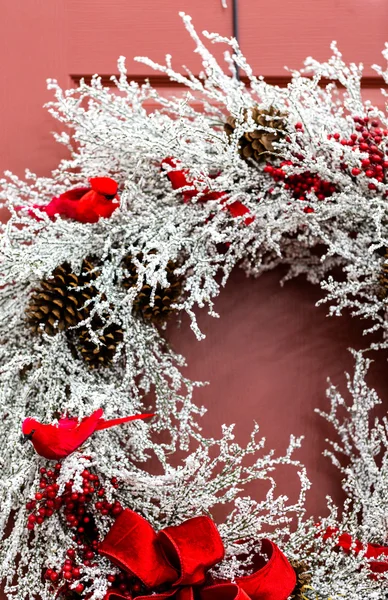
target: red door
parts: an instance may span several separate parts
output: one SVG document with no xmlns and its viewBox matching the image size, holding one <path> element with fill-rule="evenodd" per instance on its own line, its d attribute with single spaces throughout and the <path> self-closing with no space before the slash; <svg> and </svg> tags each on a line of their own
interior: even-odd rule
<svg viewBox="0 0 388 600">
<path fill-rule="evenodd" d="M 270 446 L 283 451 L 290 433 L 306 435 L 304 458 L 314 484 L 310 499 L 310 510 L 317 514 L 325 509 L 325 493 L 337 494 L 338 482 L 329 465 L 320 458 L 325 434 L 321 420 L 313 411 L 314 407 L 326 408 L 325 391 L 327 375 L 336 383 L 343 382 L 343 369 L 352 369 L 352 361 L 346 348 L 361 346 L 359 325 L 343 317 L 341 321 L 325 319 L 325 308 L 316 309 L 313 304 L 321 297 L 320 290 L 296 279 L 281 289 L 277 271 L 253 281 L 236 272 L 216 305 L 222 319 L 216 320 L 200 314 L 200 321 L 207 336 L 204 342 L 196 342 L 189 328 L 172 329 L 170 336 L 177 350 L 186 355 L 189 363 L 188 375 L 196 379 L 209 380 L 211 385 L 196 392 L 197 401 L 208 406 L 208 415 L 204 420 L 204 432 L 219 436 L 221 423 L 237 422 L 237 437 L 246 441 L 254 419 L 259 421 Z M 144 66 L 131 60 L 134 55 L 146 55 L 161 61 L 166 53 L 172 53 L 176 67 L 183 63 L 195 71 L 199 68 L 192 41 L 184 29 L 177 11 L 190 13 L 198 30 L 206 29 L 228 35 L 232 33 L 232 0 L 225 9 L 219 0 L 3 0 L 1 7 L 0 51 L 2 60 L 0 170 L 10 169 L 21 175 L 25 167 L 46 176 L 56 165 L 63 151 L 51 139 L 51 131 L 60 129 L 41 106 L 51 97 L 46 90 L 45 78 L 54 77 L 64 86 L 71 86 L 77 78 L 97 72 L 108 75 L 115 72 L 117 56 L 126 54 L 129 74 L 138 77 L 151 74 Z M 346 60 L 364 61 L 367 66 L 365 84 L 367 94 L 376 94 L 376 83 L 370 65 L 380 61 L 388 20 L 388 3 L 382 0 L 280 0 L 273 3 L 262 0 L 238 0 L 240 44 L 256 71 L 284 83 L 284 64 L 296 69 L 308 54 L 322 60 L 329 55 L 329 43 L 336 38 Z M 291 492 L 298 483 L 286 481 L 282 491 Z M 379 384 L 379 369 L 375 366 L 375 378 Z"/>
</svg>

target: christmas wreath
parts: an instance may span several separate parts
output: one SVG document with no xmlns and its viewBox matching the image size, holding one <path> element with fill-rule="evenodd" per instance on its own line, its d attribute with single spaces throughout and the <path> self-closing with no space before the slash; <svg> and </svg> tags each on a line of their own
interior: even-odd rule
<svg viewBox="0 0 388 600">
<path fill-rule="evenodd" d="M 56 95 L 48 111 L 65 126 L 56 139 L 71 152 L 48 178 L 26 173 L 25 181 L 8 172 L 2 182 L 1 201 L 11 214 L 2 228 L 0 281 L 1 375 L 0 574 L 8 598 L 117 600 L 121 598 L 275 600 L 382 599 L 387 597 L 388 565 L 388 420 L 374 416 L 374 408 L 382 402 L 365 381 L 372 353 L 387 347 L 388 264 L 385 255 L 388 244 L 388 116 L 361 96 L 362 66 L 346 65 L 334 44 L 332 57 L 323 64 L 310 58 L 285 89 L 273 86 L 253 74 L 235 41 L 204 32 L 207 42 L 226 44 L 226 71 L 218 64 L 186 15 L 182 17 L 204 66 L 199 76 L 174 71 L 169 56 L 163 66 L 144 58 L 139 59 L 189 89 L 184 98 L 164 98 L 148 83 L 141 85 L 128 81 L 123 57 L 119 61 L 114 93 L 96 76 L 64 92 L 53 79 L 47 83 Z M 165 324 L 171 316 L 186 312 L 196 338 L 203 338 L 194 313 L 199 306 L 215 316 L 213 303 L 236 266 L 255 277 L 281 264 L 288 266 L 286 279 L 303 274 L 322 289 L 331 315 L 340 315 L 345 309 L 367 322 L 366 331 L 376 332 L 372 346 L 354 352 L 355 372 L 348 376 L 349 401 L 330 383 L 327 394 L 331 406 L 323 416 L 334 429 L 327 454 L 341 472 L 346 501 L 340 507 L 328 500 L 328 517 L 307 518 L 304 504 L 310 485 L 305 468 L 294 456 L 302 441 L 292 436 L 284 456 L 267 449 L 256 424 L 245 448 L 234 442 L 233 427 L 224 425 L 219 440 L 204 438 L 198 422 L 204 411 L 192 400 L 197 385 L 182 374 L 183 360 L 165 340 Z M 299 473 L 300 496 L 294 503 L 276 490 L 275 471 L 279 464 Z M 253 479 L 266 481 L 268 491 L 260 498 L 250 498 L 244 490 Z M 226 505 L 226 518 L 217 521 L 218 505 Z M 384 84 L 388 84 L 388 71 L 375 67 Z M 186 458 L 172 464 L 172 454 L 179 450 Z M 246 74 L 248 86 L 237 77 L 237 70 Z M 157 461 L 159 470 L 149 468 L 150 457 Z M 150 98 L 159 108 L 147 112 Z"/>
</svg>

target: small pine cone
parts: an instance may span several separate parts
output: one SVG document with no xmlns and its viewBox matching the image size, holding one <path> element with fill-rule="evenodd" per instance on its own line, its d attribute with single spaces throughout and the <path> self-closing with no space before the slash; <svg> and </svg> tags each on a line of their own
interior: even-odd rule
<svg viewBox="0 0 388 600">
<path fill-rule="evenodd" d="M 79 336 L 79 342 L 78 347 L 81 355 L 85 362 L 93 369 L 102 366 L 107 366 L 112 363 L 112 361 L 116 353 L 118 345 L 123 341 L 123 332 L 120 326 L 116 324 L 111 324 L 104 329 L 99 335 L 98 337 L 101 343 L 100 345 L 96 345 L 92 340 L 89 332 L 87 328 L 81 329 Z M 95 330 L 100 329 L 100 327 L 95 324 L 94 326 Z"/>
<path fill-rule="evenodd" d="M 90 283 L 95 277 L 95 273 L 91 273 L 93 266 L 89 260 L 85 260 L 82 265 L 80 276 L 72 272 L 69 263 L 64 263 L 55 269 L 51 277 L 41 282 L 40 286 L 32 295 L 26 310 L 27 321 L 35 333 L 43 331 L 50 335 L 55 335 L 59 331 L 63 331 L 75 325 L 87 316 L 88 309 L 83 307 L 86 301 L 92 298 L 95 292 Z M 87 286 L 80 290 L 73 289 L 82 286 Z"/>
<path fill-rule="evenodd" d="M 167 278 L 169 285 L 165 289 L 158 285 L 156 287 L 153 306 L 151 303 L 152 287 L 145 282 L 135 298 L 133 306 L 136 313 L 142 316 L 145 320 L 159 325 L 163 323 L 173 314 L 174 310 L 171 306 L 182 296 L 183 280 L 183 276 L 177 276 L 174 272 L 178 265 L 173 261 L 168 261 L 166 268 Z M 124 288 L 130 288 L 136 285 L 138 280 L 138 275 L 136 267 L 132 260 L 131 255 L 124 258 L 124 265 L 126 270 L 126 274 L 122 281 Z M 140 262 L 144 257 L 140 253 L 137 257 Z"/>
<path fill-rule="evenodd" d="M 385 299 L 387 297 L 388 293 L 388 250 L 387 248 L 384 257 L 384 261 L 382 265 L 381 272 L 379 278 L 379 282 L 380 288 L 378 294 L 380 298 L 381 299 Z"/>
<path fill-rule="evenodd" d="M 295 572 L 297 580 L 297 584 L 289 598 L 289 600 L 304 600 L 306 597 L 305 592 L 311 589 L 310 582 L 311 584 L 311 576 L 308 565 L 304 561 L 290 560 L 290 563 Z"/>
<path fill-rule="evenodd" d="M 239 139 L 239 153 L 242 158 L 255 160 L 257 163 L 268 159 L 268 155 L 275 152 L 273 145 L 273 141 L 279 141 L 285 134 L 285 125 L 286 127 L 285 115 L 272 107 L 268 110 L 261 110 L 255 107 L 251 110 L 245 110 L 244 119 L 247 122 L 249 111 L 253 120 L 258 126 L 252 131 L 247 132 Z M 236 118 L 228 116 L 223 128 L 230 137 L 236 128 Z M 264 130 L 263 127 L 269 127 L 275 129 L 273 132 Z"/>
</svg>

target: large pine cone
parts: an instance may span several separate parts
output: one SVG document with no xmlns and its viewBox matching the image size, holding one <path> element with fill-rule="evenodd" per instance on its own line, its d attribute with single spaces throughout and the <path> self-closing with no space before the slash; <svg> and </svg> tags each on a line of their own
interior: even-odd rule
<svg viewBox="0 0 388 600">
<path fill-rule="evenodd" d="M 90 282 L 95 278 L 95 274 L 91 272 L 94 266 L 88 259 L 82 263 L 81 274 L 73 273 L 69 264 L 65 263 L 56 268 L 51 277 L 41 282 L 40 286 L 32 295 L 26 310 L 27 321 L 35 333 L 45 331 L 48 335 L 53 335 L 74 326 L 86 317 L 89 309 L 84 307 L 85 302 L 93 297 L 95 291 Z M 80 290 L 74 289 L 82 286 L 86 286 Z"/>
<path fill-rule="evenodd" d="M 168 283 L 168 287 L 162 288 L 159 284 L 156 288 L 153 306 L 151 303 L 152 286 L 145 283 L 135 298 L 133 306 L 135 312 L 140 315 L 147 321 L 152 322 L 159 325 L 163 323 L 173 314 L 174 310 L 171 305 L 176 303 L 182 294 L 183 280 L 183 276 L 177 276 L 174 272 L 178 265 L 173 261 L 168 261 L 166 269 Z M 126 273 L 122 281 L 124 288 L 130 288 L 136 285 L 138 280 L 138 273 L 135 265 L 132 261 L 132 257 L 129 254 L 124 260 L 124 264 Z M 139 254 L 136 259 L 143 261 L 143 255 Z"/>
<path fill-rule="evenodd" d="M 116 324 L 111 324 L 104 329 L 99 335 L 98 338 L 102 345 L 96 345 L 92 340 L 89 332 L 87 328 L 81 329 L 79 336 L 79 341 L 78 346 L 81 356 L 90 368 L 97 368 L 100 366 L 107 366 L 111 364 L 116 353 L 118 344 L 123 341 L 123 332 L 120 326 Z M 96 318 L 93 323 L 94 330 L 100 329 L 102 327 L 98 324 Z"/>
<path fill-rule="evenodd" d="M 273 145 L 273 141 L 279 141 L 285 134 L 285 115 L 272 107 L 268 110 L 261 110 L 255 107 L 253 109 L 245 111 L 244 120 L 247 121 L 249 112 L 257 127 L 253 130 L 245 133 L 239 140 L 239 152 L 241 157 L 247 160 L 250 159 L 260 162 L 268 159 L 268 155 L 275 152 Z M 228 116 L 223 128 L 230 137 L 236 128 L 236 118 Z M 273 132 L 264 130 L 263 127 L 269 127 L 275 129 Z"/>
<path fill-rule="evenodd" d="M 305 592 L 310 588 L 311 576 L 308 565 L 303 561 L 290 560 L 290 563 L 294 570 L 297 578 L 297 583 L 290 597 L 290 600 L 301 600 L 306 598 Z"/>
</svg>

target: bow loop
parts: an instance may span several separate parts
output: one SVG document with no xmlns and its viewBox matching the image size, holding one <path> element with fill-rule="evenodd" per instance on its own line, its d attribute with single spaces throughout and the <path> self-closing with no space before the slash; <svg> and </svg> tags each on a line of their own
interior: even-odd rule
<svg viewBox="0 0 388 600">
<path fill-rule="evenodd" d="M 126 508 L 119 516 L 98 550 L 126 572 L 137 577 L 148 589 L 147 595 L 137 596 L 136 600 L 212 600 L 287 600 L 296 585 L 296 574 L 287 559 L 277 546 L 267 539 L 262 541 L 262 554 L 256 557 L 255 571 L 251 575 L 239 578 L 235 582 L 217 583 L 209 583 L 206 579 L 207 571 L 224 558 L 224 548 L 221 538 L 213 521 L 205 516 L 192 518 L 177 526 L 168 527 L 157 534 L 143 517 Z M 104 600 L 125 600 L 126 597 L 116 590 L 108 590 Z"/>
<path fill-rule="evenodd" d="M 178 573 L 171 565 L 160 550 L 157 540 L 157 535 L 151 525 L 141 516 L 129 509 L 125 509 L 119 516 L 102 543 L 99 552 L 105 556 L 122 569 L 139 578 L 146 587 L 153 588 L 176 581 L 178 577 Z"/>
<path fill-rule="evenodd" d="M 166 559 L 180 574 L 179 578 L 174 582 L 174 586 L 185 586 L 198 585 L 204 583 L 207 571 L 213 566 L 222 560 L 224 556 L 224 547 L 220 536 L 212 520 L 204 516 L 200 516 L 188 520 L 180 525 L 166 528 L 158 533 L 158 538 Z"/>
</svg>

